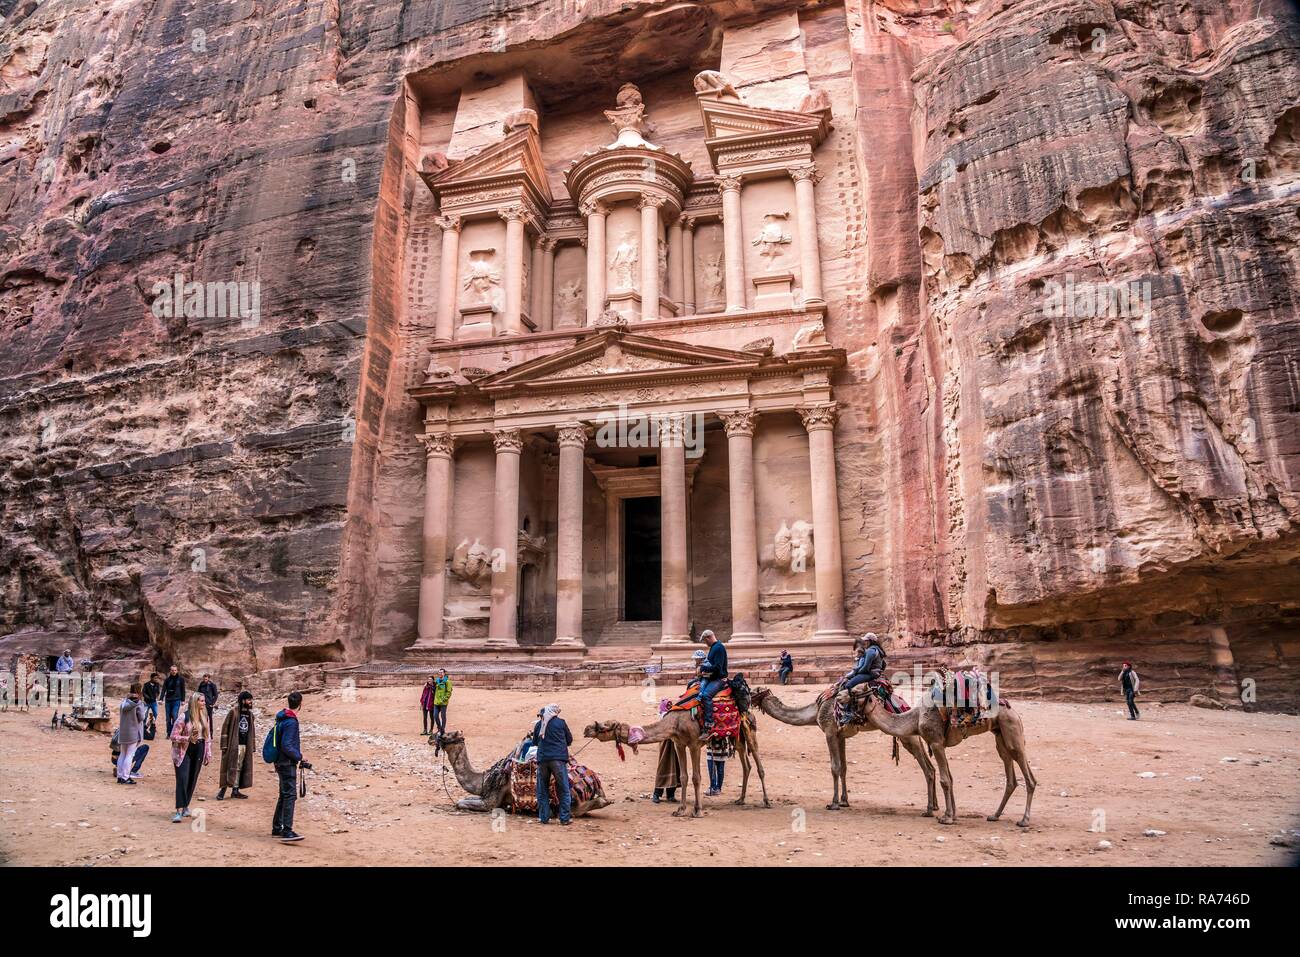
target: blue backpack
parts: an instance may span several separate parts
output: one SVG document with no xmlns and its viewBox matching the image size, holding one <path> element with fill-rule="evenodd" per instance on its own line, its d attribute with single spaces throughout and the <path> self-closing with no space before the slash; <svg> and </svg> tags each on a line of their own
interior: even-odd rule
<svg viewBox="0 0 1300 957">
<path fill-rule="evenodd" d="M 273 764 L 278 760 L 279 752 L 279 734 L 280 720 L 277 716 L 273 728 L 268 732 L 263 744 L 262 753 L 264 762 Z"/>
</svg>

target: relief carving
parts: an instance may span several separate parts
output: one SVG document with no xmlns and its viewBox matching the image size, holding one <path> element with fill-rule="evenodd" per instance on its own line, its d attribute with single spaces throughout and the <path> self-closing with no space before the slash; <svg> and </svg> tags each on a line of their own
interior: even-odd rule
<svg viewBox="0 0 1300 957">
<path fill-rule="evenodd" d="M 611 267 L 615 282 L 615 288 L 624 289 L 631 289 L 635 287 L 635 279 L 639 262 L 639 251 L 638 246 L 632 233 L 628 232 L 623 234 L 611 260 Z"/>
<path fill-rule="evenodd" d="M 759 255 L 767 260 L 769 271 L 773 269 L 777 261 L 784 253 L 784 247 L 792 243 L 792 235 L 784 230 L 784 224 L 789 218 L 789 211 L 780 213 L 769 213 L 764 215 L 763 223 L 751 244 L 759 249 Z"/>
<path fill-rule="evenodd" d="M 784 520 L 774 539 L 776 566 L 794 573 L 805 571 L 812 563 L 813 555 L 813 525 L 802 520 L 796 520 L 788 526 Z"/>
<path fill-rule="evenodd" d="M 474 304 L 489 304 L 499 310 L 501 306 L 500 300 L 501 288 L 501 272 L 494 266 L 495 248 L 470 250 L 469 257 L 469 267 L 465 278 L 462 283 L 462 288 L 468 291 Z"/>
<path fill-rule="evenodd" d="M 479 585 L 483 577 L 490 569 L 490 552 L 476 536 L 472 544 L 466 539 L 462 540 L 453 553 L 450 565 L 450 571 L 458 579 L 474 586 Z"/>
<path fill-rule="evenodd" d="M 578 325 L 584 303 L 585 292 L 583 283 L 581 279 L 574 279 L 563 284 L 558 291 L 557 307 L 561 325 Z"/>
<path fill-rule="evenodd" d="M 706 70 L 696 74 L 693 83 L 694 88 L 697 93 L 711 93 L 730 96 L 740 100 L 739 95 L 731 82 L 720 71 Z"/>
<path fill-rule="evenodd" d="M 722 299 L 724 278 L 723 253 L 719 253 L 704 256 L 701 277 L 706 301 L 714 301 Z"/>
</svg>

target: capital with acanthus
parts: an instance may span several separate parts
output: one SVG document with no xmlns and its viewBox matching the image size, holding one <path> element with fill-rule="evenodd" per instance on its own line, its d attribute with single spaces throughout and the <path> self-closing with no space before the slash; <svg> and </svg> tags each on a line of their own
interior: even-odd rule
<svg viewBox="0 0 1300 957">
<path fill-rule="evenodd" d="M 605 204 L 598 200 L 586 200 L 580 204 L 580 211 L 584 218 L 589 218 L 593 215 L 606 216 L 610 210 Z"/>
<path fill-rule="evenodd" d="M 747 436 L 753 436 L 758 416 L 758 412 L 754 410 L 737 410 L 716 413 L 724 426 L 725 432 L 728 437 L 740 435 Z"/>
<path fill-rule="evenodd" d="M 581 422 L 572 422 L 561 425 L 557 428 L 558 444 L 562 447 L 575 447 L 581 449 L 585 448 L 588 436 L 586 426 Z"/>
<path fill-rule="evenodd" d="M 792 167 L 789 171 L 792 178 L 797 182 L 807 180 L 815 183 L 821 178 L 814 163 Z"/>
<path fill-rule="evenodd" d="M 739 192 L 742 186 L 742 177 L 738 175 L 726 175 L 718 177 L 716 181 L 719 189 L 722 192 L 734 191 Z"/>
<path fill-rule="evenodd" d="M 683 445 L 684 421 L 684 415 L 680 413 L 660 413 L 655 415 L 660 447 L 677 447 Z"/>
<path fill-rule="evenodd" d="M 515 221 L 525 221 L 527 214 L 523 206 L 519 204 L 512 204 L 499 208 L 497 211 L 500 218 L 508 223 Z"/>
<path fill-rule="evenodd" d="M 637 207 L 639 209 L 653 208 L 658 209 L 666 205 L 667 201 L 665 197 L 653 194 L 644 194 L 638 202 Z"/>
<path fill-rule="evenodd" d="M 813 406 L 798 407 L 797 409 L 806 430 L 810 432 L 820 429 L 833 429 L 837 416 L 837 404 L 832 402 Z"/>
<path fill-rule="evenodd" d="M 500 429 L 492 431 L 493 441 L 496 454 L 507 453 L 520 454 L 522 450 L 522 440 L 520 430 L 516 429 Z"/>
<path fill-rule="evenodd" d="M 454 447 L 454 437 L 447 432 L 422 434 L 420 438 L 426 451 L 426 455 L 430 457 L 440 456 L 445 457 L 451 457 Z"/>
<path fill-rule="evenodd" d="M 450 231 L 459 232 L 463 224 L 461 217 L 452 215 L 442 215 L 435 217 L 435 224 L 443 231 Z"/>
</svg>

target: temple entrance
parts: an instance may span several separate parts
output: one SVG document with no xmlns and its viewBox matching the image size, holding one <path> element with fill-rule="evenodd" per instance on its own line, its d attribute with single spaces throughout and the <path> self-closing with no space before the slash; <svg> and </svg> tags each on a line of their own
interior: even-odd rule
<svg viewBox="0 0 1300 957">
<path fill-rule="evenodd" d="M 623 551 L 624 621 L 659 621 L 661 616 L 661 512 L 659 496 L 650 496 L 624 499 Z"/>
</svg>

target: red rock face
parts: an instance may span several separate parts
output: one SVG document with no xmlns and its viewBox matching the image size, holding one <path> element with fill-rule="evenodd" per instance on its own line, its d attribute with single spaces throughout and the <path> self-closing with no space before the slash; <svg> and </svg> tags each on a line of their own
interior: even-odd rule
<svg viewBox="0 0 1300 957">
<path fill-rule="evenodd" d="M 971 644 L 970 654 L 1040 674 L 1043 691 L 1078 694 L 1123 655 L 1220 690 L 1254 678 L 1261 700 L 1294 704 L 1300 693 L 1279 676 L 1297 653 L 1300 355 L 1295 328 L 1300 31 L 1286 2 L 1001 2 L 979 14 L 919 11 L 914 3 L 851 1 L 812 29 L 847 31 L 858 126 L 839 131 L 862 176 L 850 243 L 863 268 L 827 333 L 849 352 L 838 446 L 850 628 L 891 629 L 913 643 Z M 185 657 L 186 636 L 217 651 L 195 655 L 193 666 L 244 670 L 399 651 L 409 641 L 420 550 L 410 491 L 422 478 L 409 386 L 425 362 L 423 320 L 406 306 L 422 248 L 413 226 L 429 204 L 408 157 L 417 154 L 404 78 L 443 69 L 465 75 L 523 45 L 557 38 L 596 75 L 687 67 L 710 51 L 730 4 L 614 3 L 556 4 L 542 15 L 525 2 L 203 5 L 187 11 L 75 0 L 60 5 L 16 3 L 0 40 L 0 632 L 67 631 Z M 177 272 L 185 283 L 257 283 L 257 317 L 154 307 Z M 757 15 L 795 3 L 754 3 Z"/>
</svg>

